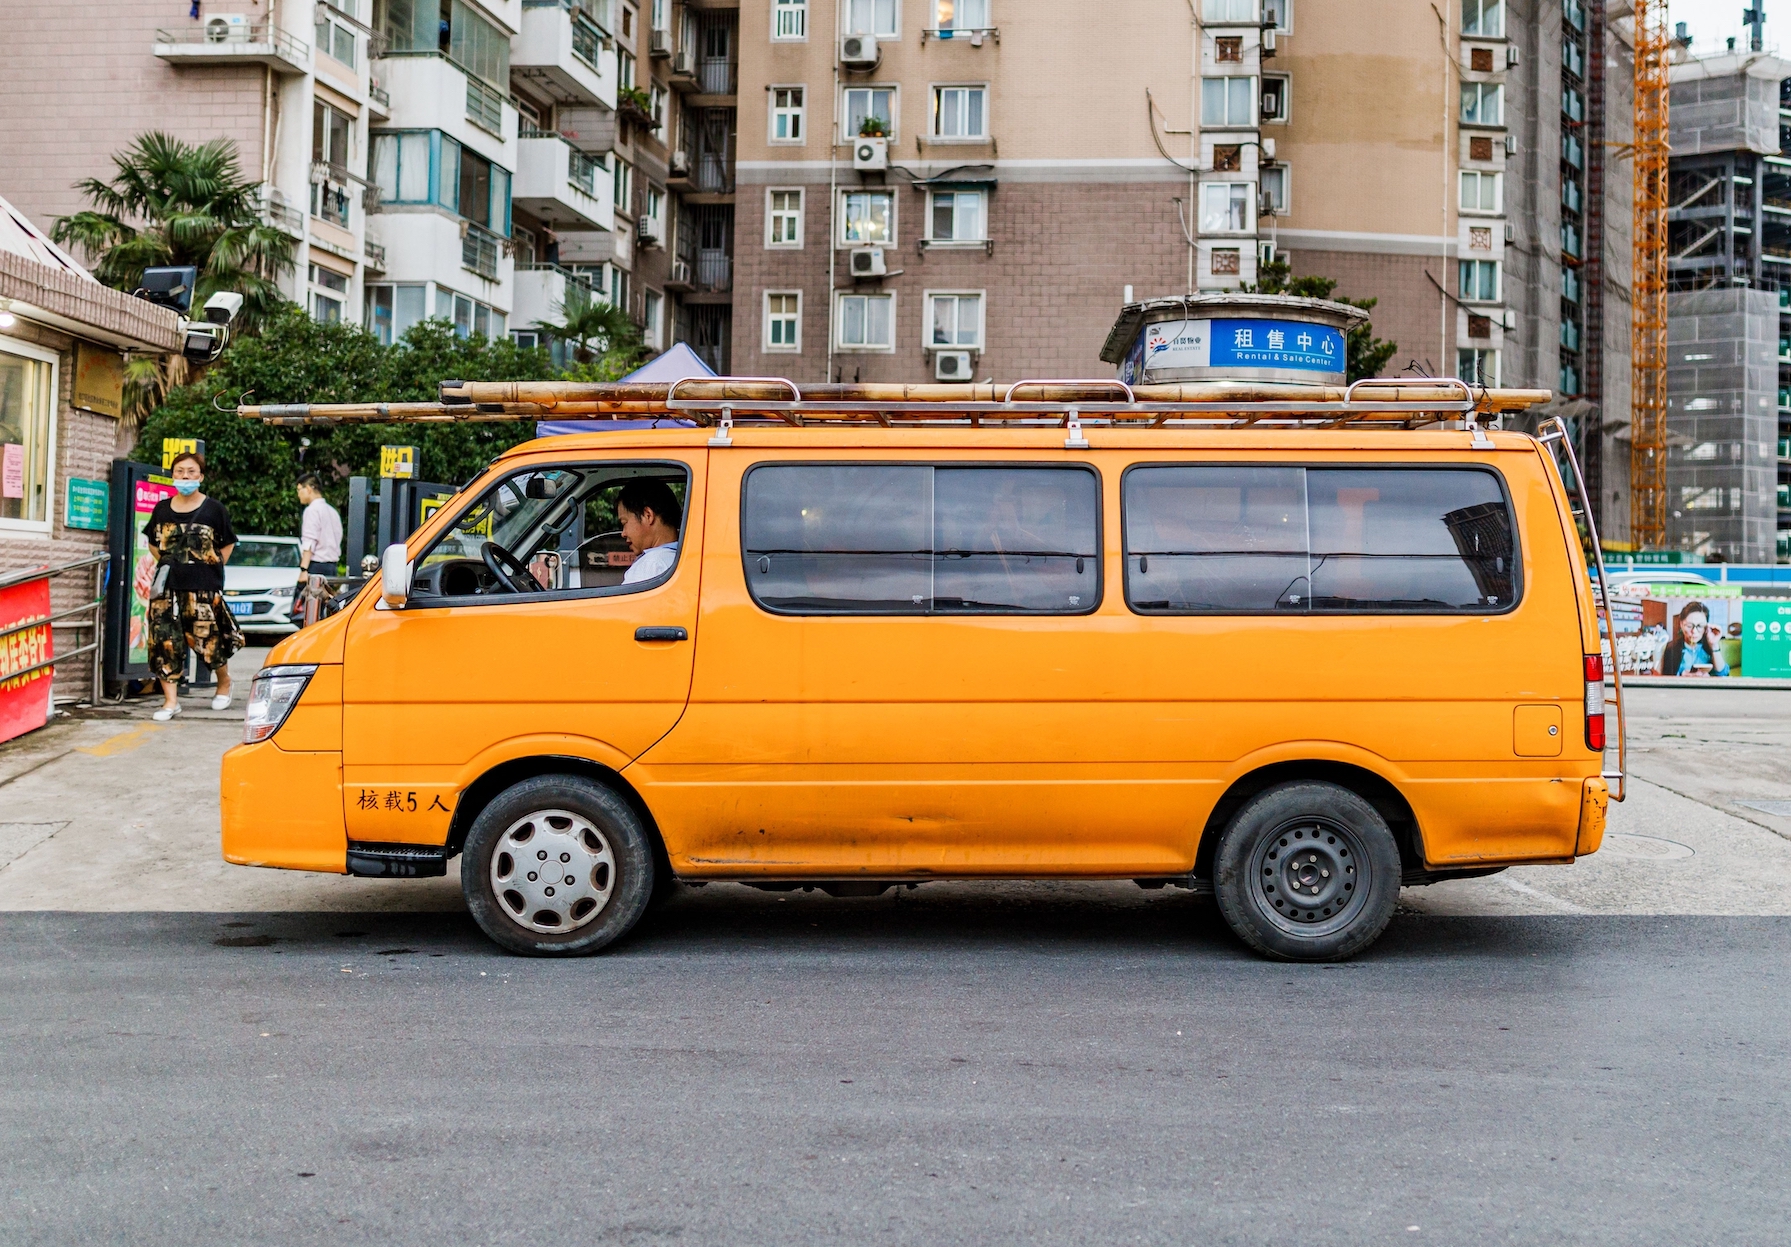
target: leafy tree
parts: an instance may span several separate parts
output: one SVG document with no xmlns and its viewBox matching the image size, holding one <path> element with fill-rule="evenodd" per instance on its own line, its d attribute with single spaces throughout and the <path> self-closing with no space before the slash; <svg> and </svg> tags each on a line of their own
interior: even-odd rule
<svg viewBox="0 0 1791 1247">
<path fill-rule="evenodd" d="M 292 486 L 301 471 L 315 471 L 323 478 L 325 495 L 340 509 L 346 502 L 348 476 L 377 476 L 380 445 L 397 443 L 418 445 L 420 475 L 455 485 L 470 479 L 500 452 L 535 435 L 530 421 L 429 425 L 352 425 L 312 428 L 277 428 L 239 418 L 233 408 L 245 394 L 255 403 L 434 400 L 441 379 L 540 380 L 555 375 L 547 350 L 520 347 L 508 339 L 460 338 L 446 321 L 428 320 L 412 328 L 400 342 L 388 347 L 358 326 L 316 323 L 292 304 L 269 318 L 260 337 L 235 339 L 202 381 L 174 389 L 144 424 L 134 457 L 158 464 L 163 437 L 199 437 L 207 443 L 207 491 L 226 505 L 239 532 L 297 533 L 300 511 Z"/>
<path fill-rule="evenodd" d="M 541 322 L 541 329 L 553 337 L 574 344 L 574 359 L 580 364 L 589 364 L 600 358 L 615 357 L 623 372 L 630 370 L 645 353 L 639 328 L 623 309 L 605 300 L 596 299 L 583 285 L 569 282 L 566 298 L 555 305 L 560 322 Z"/>
<path fill-rule="evenodd" d="M 234 291 L 245 296 L 238 326 L 252 333 L 284 301 L 275 279 L 293 266 L 293 241 L 261 220 L 258 184 L 242 175 L 234 142 L 222 138 L 194 146 L 159 131 L 140 135 L 124 152 L 112 156 L 117 173 L 109 182 L 89 177 L 75 185 L 94 207 L 56 220 L 52 233 L 57 243 L 75 243 L 97 260 L 95 276 L 105 284 L 127 291 L 137 289 L 147 266 L 194 265 L 199 271 L 194 307 L 219 290 Z"/>
<path fill-rule="evenodd" d="M 1259 293 L 1280 294 L 1330 300 L 1369 310 L 1377 306 L 1378 298 L 1352 299 L 1332 294 L 1339 282 L 1330 278 L 1315 276 L 1292 277 L 1289 263 L 1278 260 L 1258 267 L 1259 282 L 1253 287 L 1245 287 Z M 1397 342 L 1373 338 L 1372 321 L 1365 321 L 1362 325 L 1348 332 L 1346 344 L 1346 377 L 1349 382 L 1378 375 L 1398 349 Z"/>
</svg>

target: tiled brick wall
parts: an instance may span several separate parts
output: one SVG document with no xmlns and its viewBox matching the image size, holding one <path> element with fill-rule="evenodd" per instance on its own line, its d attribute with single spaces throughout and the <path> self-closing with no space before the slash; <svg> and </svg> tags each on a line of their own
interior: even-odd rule
<svg viewBox="0 0 1791 1247">
<path fill-rule="evenodd" d="M 847 272 L 847 252 L 839 252 L 834 286 L 844 291 L 896 291 L 896 345 L 893 353 L 835 353 L 835 375 L 847 380 L 920 382 L 934 379 L 931 355 L 922 349 L 924 291 L 932 290 L 986 291 L 985 351 L 976 364 L 976 377 L 1013 380 L 1022 377 L 1111 377 L 1114 366 L 1099 362 L 1099 351 L 1129 283 L 1138 299 L 1184 291 L 1188 256 L 1171 197 L 1187 193 L 1184 183 L 1004 182 L 988 199 L 992 251 L 919 250 L 925 195 L 898 186 L 897 246 L 888 252 L 887 264 L 901 275 L 856 284 Z M 739 374 L 788 376 L 799 381 L 820 382 L 826 370 L 828 319 L 828 188 L 824 183 L 805 187 L 803 249 L 775 251 L 764 246 L 766 187 L 742 185 L 737 200 L 733 370 Z M 769 291 L 803 291 L 801 354 L 763 352 L 763 294 Z"/>
<path fill-rule="evenodd" d="M 162 130 L 191 143 L 222 137 L 236 140 L 245 176 L 260 179 L 264 69 L 258 65 L 174 69 L 152 54 L 157 27 L 184 29 L 195 25 L 179 0 L 90 0 L 84 3 L 42 3 L 7 5 L 4 65 L 0 85 L 0 194 L 48 232 L 58 215 L 68 215 L 86 206 L 73 184 L 86 176 L 108 180 L 115 171 L 109 157 L 145 131 Z M 262 15 L 266 0 L 209 0 L 204 9 Z M 286 118 L 285 124 L 309 127 L 309 118 Z"/>
<path fill-rule="evenodd" d="M 1398 349 L 1383 370 L 1385 375 L 1398 374 L 1414 359 L 1429 375 L 1454 376 L 1455 319 L 1451 305 L 1448 316 L 1446 342 L 1442 335 L 1444 298 L 1431 278 L 1454 290 L 1453 260 L 1430 256 L 1298 249 L 1291 253 L 1291 266 L 1294 276 L 1325 276 L 1339 282 L 1332 297 L 1379 300 L 1371 314 L 1374 336 L 1398 343 Z"/>
<path fill-rule="evenodd" d="M 74 476 L 106 482 L 117 439 L 117 421 L 70 406 L 74 373 L 74 338 L 20 319 L 6 336 L 59 353 L 57 416 L 55 432 L 55 469 L 51 497 L 52 530 L 49 534 L 0 532 L 0 573 L 75 561 L 106 548 L 106 533 L 67 528 L 64 511 L 68 478 Z M 51 582 L 53 611 L 69 609 L 92 600 L 95 582 L 92 568 L 55 577 Z M 91 695 L 91 656 L 84 656 L 65 668 L 57 668 L 56 695 L 58 699 L 84 699 Z M 58 626 L 54 637 L 59 652 L 92 640 L 88 631 Z"/>
</svg>

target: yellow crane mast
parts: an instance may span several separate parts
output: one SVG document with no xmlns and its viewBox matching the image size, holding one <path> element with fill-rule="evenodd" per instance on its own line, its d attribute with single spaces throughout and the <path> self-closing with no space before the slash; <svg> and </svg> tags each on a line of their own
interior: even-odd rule
<svg viewBox="0 0 1791 1247">
<path fill-rule="evenodd" d="M 1635 35 L 1632 380 L 1631 539 L 1639 549 L 1665 545 L 1668 502 L 1666 478 L 1667 416 L 1667 261 L 1669 66 L 1671 43 L 1667 0 L 1634 0 Z"/>
</svg>

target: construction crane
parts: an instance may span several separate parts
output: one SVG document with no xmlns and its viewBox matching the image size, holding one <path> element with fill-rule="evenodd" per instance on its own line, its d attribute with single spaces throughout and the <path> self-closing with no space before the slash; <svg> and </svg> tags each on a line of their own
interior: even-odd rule
<svg viewBox="0 0 1791 1247">
<path fill-rule="evenodd" d="M 1669 29 L 1667 0 L 1635 0 L 1633 199 L 1631 539 L 1638 549 L 1665 545 L 1668 502 L 1666 475 L 1667 423 L 1667 264 L 1669 55 L 1673 40 Z"/>
</svg>

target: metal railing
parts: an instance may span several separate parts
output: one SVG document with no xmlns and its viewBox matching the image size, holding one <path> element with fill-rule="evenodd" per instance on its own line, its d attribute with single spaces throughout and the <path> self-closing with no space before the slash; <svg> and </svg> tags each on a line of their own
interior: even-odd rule
<svg viewBox="0 0 1791 1247">
<path fill-rule="evenodd" d="M 278 54 L 298 64 L 306 63 L 310 60 L 311 46 L 264 21 L 246 28 L 247 38 L 231 38 L 217 39 L 209 37 L 205 24 L 177 29 L 158 28 L 155 32 L 155 43 L 179 46 L 208 46 L 222 52 L 232 48 L 271 47 Z"/>
<path fill-rule="evenodd" d="M 294 238 L 304 238 L 304 214 L 286 203 L 265 202 L 262 211 L 268 225 Z"/>
<path fill-rule="evenodd" d="M 731 289 L 731 256 L 725 251 L 703 250 L 698 252 L 695 270 L 696 285 L 700 290 L 717 292 Z"/>
<path fill-rule="evenodd" d="M 538 261 L 537 262 L 519 263 L 515 266 L 517 272 L 552 272 L 558 274 L 570 285 L 578 285 L 594 299 L 607 301 L 607 293 L 586 277 L 557 263 Z"/>
<path fill-rule="evenodd" d="M 109 560 L 109 554 L 102 552 L 83 559 L 54 567 L 36 568 L 0 576 L 0 589 L 44 579 L 90 567 L 96 568 L 93 600 L 72 608 L 0 628 L 0 643 L 10 636 L 35 628 L 60 626 L 70 629 L 92 631 L 91 641 L 67 652 L 4 674 L 6 681 L 17 680 L 41 670 L 50 669 L 86 654 L 93 654 L 91 703 L 97 705 L 104 696 L 101 630 L 103 626 L 99 612 L 105 608 L 105 566 Z M 85 622 L 60 623 L 83 615 L 90 616 Z"/>
<path fill-rule="evenodd" d="M 390 108 L 390 95 L 388 90 L 377 82 L 370 82 L 368 88 L 370 99 L 388 112 Z"/>
<path fill-rule="evenodd" d="M 382 245 L 367 241 L 362 244 L 368 267 L 384 272 L 386 263 L 386 248 Z"/>
<path fill-rule="evenodd" d="M 462 262 L 465 267 L 490 280 L 496 280 L 498 273 L 498 260 L 502 244 L 500 237 L 487 229 L 469 221 L 466 225 L 466 232 L 462 239 Z"/>
<path fill-rule="evenodd" d="M 737 90 L 737 80 L 738 62 L 731 60 L 705 59 L 698 62 L 697 75 L 700 94 L 734 95 Z"/>
</svg>

